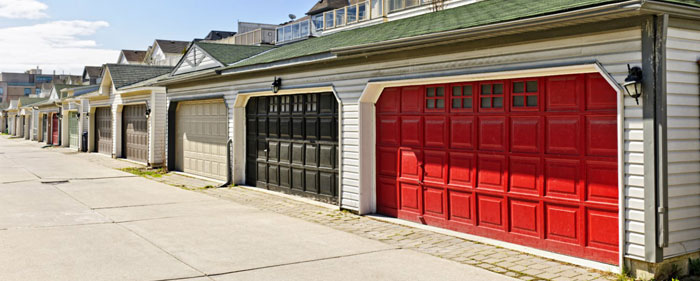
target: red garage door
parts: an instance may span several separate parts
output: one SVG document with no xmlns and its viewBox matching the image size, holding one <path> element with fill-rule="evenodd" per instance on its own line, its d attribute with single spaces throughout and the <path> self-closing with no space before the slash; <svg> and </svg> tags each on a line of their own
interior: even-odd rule
<svg viewBox="0 0 700 281">
<path fill-rule="evenodd" d="M 380 213 L 404 219 L 612 264 L 618 264 L 618 193 L 616 93 L 598 73 L 550 77 L 389 88 L 383 92 L 377 104 L 377 208 Z"/>
<path fill-rule="evenodd" d="M 59 119 L 57 114 L 53 114 L 52 117 L 52 123 L 51 130 L 52 134 L 51 136 L 52 144 L 57 146 L 58 144 L 59 146 Z"/>
</svg>

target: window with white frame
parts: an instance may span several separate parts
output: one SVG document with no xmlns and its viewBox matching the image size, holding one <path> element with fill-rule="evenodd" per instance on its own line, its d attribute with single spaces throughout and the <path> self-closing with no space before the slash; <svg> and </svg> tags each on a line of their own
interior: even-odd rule
<svg viewBox="0 0 700 281">
<path fill-rule="evenodd" d="M 334 28 L 358 23 L 367 20 L 377 18 L 383 16 L 382 11 L 383 0 L 371 0 L 369 1 L 365 1 L 323 13 L 312 17 L 312 21 L 314 25 L 314 31 L 327 30 Z"/>
<path fill-rule="evenodd" d="M 323 30 L 324 22 L 324 15 L 322 14 L 317 14 L 319 15 L 314 15 L 311 20 L 313 24 L 313 27 L 314 31 L 319 31 Z"/>
<path fill-rule="evenodd" d="M 431 0 L 388 0 L 388 11 L 391 12 L 400 10 L 417 6 L 431 3 Z"/>
<path fill-rule="evenodd" d="M 311 22 L 309 19 L 304 21 L 298 22 L 277 28 L 277 43 L 282 43 L 309 37 L 311 33 L 310 32 L 310 28 Z"/>
</svg>

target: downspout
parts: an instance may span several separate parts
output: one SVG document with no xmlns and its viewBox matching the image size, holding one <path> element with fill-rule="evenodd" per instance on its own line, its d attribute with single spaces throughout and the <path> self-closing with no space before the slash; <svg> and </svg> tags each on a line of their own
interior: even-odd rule
<svg viewBox="0 0 700 281">
<path fill-rule="evenodd" d="M 62 114 L 63 110 L 61 105 L 60 107 L 57 102 L 54 102 L 54 105 L 58 107 L 59 120 L 58 125 L 58 129 L 57 127 L 58 133 L 58 147 L 62 146 L 61 140 L 62 134 L 62 123 L 63 125 L 62 119 L 63 115 Z M 56 142 L 53 140 L 52 138 L 52 142 Z"/>
<path fill-rule="evenodd" d="M 232 172 L 233 168 L 232 161 L 232 151 L 233 139 L 229 137 L 227 143 L 227 181 L 219 188 L 225 188 L 229 187 L 232 183 L 233 179 L 231 178 L 233 177 Z M 231 110 L 224 95 L 223 99 L 227 114 L 227 123 L 226 130 L 229 135 L 229 123 L 233 119 L 228 117 Z"/>
<path fill-rule="evenodd" d="M 662 248 L 667 248 L 669 243 L 668 210 L 668 155 L 667 112 L 667 88 L 666 47 L 669 16 L 667 13 L 656 17 L 656 39 L 655 46 L 656 88 L 656 130 L 655 132 L 657 145 L 656 152 L 658 156 L 657 161 L 657 192 L 659 221 L 659 237 L 658 246 Z"/>
<path fill-rule="evenodd" d="M 232 183 L 233 179 L 232 178 L 232 168 L 233 170 L 232 161 L 232 151 L 233 139 L 229 138 L 227 142 L 227 181 L 219 188 L 225 188 L 229 187 Z"/>
<path fill-rule="evenodd" d="M 668 23 L 668 15 L 654 15 L 646 18 L 642 25 L 642 31 L 643 107 L 644 149 L 644 176 L 645 250 L 645 261 L 652 263 L 658 263 L 664 260 L 663 250 L 668 244 L 668 202 L 667 137 L 666 76 L 666 47 L 666 30 Z"/>
</svg>

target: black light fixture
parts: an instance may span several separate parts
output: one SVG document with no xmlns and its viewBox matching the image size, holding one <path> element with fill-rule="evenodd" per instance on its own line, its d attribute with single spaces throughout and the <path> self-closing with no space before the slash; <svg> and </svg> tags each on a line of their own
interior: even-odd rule
<svg viewBox="0 0 700 281">
<path fill-rule="evenodd" d="M 642 85 L 643 75 L 642 70 L 639 66 L 631 67 L 628 64 L 628 74 L 623 85 L 628 95 L 636 100 L 636 101 L 639 106 L 639 98 L 642 94 Z"/>
<path fill-rule="evenodd" d="M 146 103 L 146 107 L 145 114 L 146 118 L 149 118 L 151 113 L 151 109 L 149 105 L 147 104 Z"/>
<path fill-rule="evenodd" d="M 275 77 L 273 82 L 271 86 L 272 86 L 273 93 L 278 93 L 282 85 L 282 78 Z"/>
</svg>

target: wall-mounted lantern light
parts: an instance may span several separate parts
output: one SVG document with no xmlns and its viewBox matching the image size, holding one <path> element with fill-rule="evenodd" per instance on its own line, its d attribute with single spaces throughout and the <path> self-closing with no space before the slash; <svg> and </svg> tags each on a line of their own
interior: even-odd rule
<svg viewBox="0 0 700 281">
<path fill-rule="evenodd" d="M 642 94 L 642 84 L 643 76 L 642 70 L 639 66 L 631 67 L 628 64 L 628 74 L 623 85 L 628 95 L 636 100 L 637 104 L 639 104 L 639 98 Z"/>
<path fill-rule="evenodd" d="M 151 109 L 148 105 L 147 103 L 145 113 L 146 118 L 149 118 L 151 113 Z"/>
<path fill-rule="evenodd" d="M 275 77 L 273 82 L 271 86 L 272 86 L 273 93 L 278 93 L 282 85 L 282 78 Z"/>
</svg>

